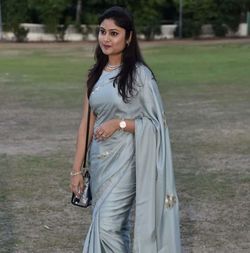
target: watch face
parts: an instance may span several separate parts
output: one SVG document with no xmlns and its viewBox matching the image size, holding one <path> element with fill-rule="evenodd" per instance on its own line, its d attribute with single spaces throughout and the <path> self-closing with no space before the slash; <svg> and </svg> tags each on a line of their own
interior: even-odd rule
<svg viewBox="0 0 250 253">
<path fill-rule="evenodd" d="M 126 127 L 126 122 L 125 121 L 121 121 L 120 124 L 120 126 L 122 129 Z"/>
</svg>

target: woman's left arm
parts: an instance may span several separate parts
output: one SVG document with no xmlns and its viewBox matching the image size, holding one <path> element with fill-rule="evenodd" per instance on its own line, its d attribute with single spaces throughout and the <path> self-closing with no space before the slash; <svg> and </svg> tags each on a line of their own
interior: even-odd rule
<svg viewBox="0 0 250 253">
<path fill-rule="evenodd" d="M 96 130 L 94 134 L 94 136 L 96 139 L 103 140 L 109 138 L 115 131 L 120 130 L 120 128 L 119 124 L 121 120 L 122 119 L 111 119 L 113 120 L 109 120 L 100 125 Z M 133 134 L 134 134 L 135 130 L 135 121 L 132 119 L 124 119 L 125 123 L 126 121 L 126 126 L 123 131 L 129 132 Z"/>
<path fill-rule="evenodd" d="M 132 119 L 124 119 L 124 120 L 126 123 L 126 128 L 125 126 L 124 131 L 130 132 L 130 133 L 134 134 L 135 130 L 135 121 Z M 119 124 L 121 120 L 119 118 L 116 123 L 118 126 L 118 131 L 120 128 Z"/>
</svg>

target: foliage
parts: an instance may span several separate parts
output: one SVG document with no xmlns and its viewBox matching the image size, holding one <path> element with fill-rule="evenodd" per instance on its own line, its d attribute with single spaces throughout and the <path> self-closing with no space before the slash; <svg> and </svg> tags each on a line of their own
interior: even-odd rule
<svg viewBox="0 0 250 253">
<path fill-rule="evenodd" d="M 205 0 L 201 2 L 197 0 L 183 0 L 183 37 L 196 37 L 200 35 L 201 31 L 201 27 L 202 25 L 207 23 L 214 15 L 215 6 L 214 5 L 213 0 Z M 176 3 L 180 1 L 176 0 Z"/>
<path fill-rule="evenodd" d="M 250 9 L 250 0 L 240 0 L 242 1 L 234 0 L 205 0 L 201 1 L 197 0 L 183 0 L 183 37 L 194 37 L 199 35 L 201 31 L 201 25 L 211 23 L 214 29 L 215 35 L 220 36 L 225 36 L 227 32 L 227 27 L 234 31 L 236 31 L 240 22 L 241 22 L 243 13 Z M 179 0 L 174 0 L 177 6 L 179 4 Z"/>
<path fill-rule="evenodd" d="M 138 29 L 138 31 L 145 35 L 146 39 L 152 39 L 153 35 L 158 33 L 162 16 L 161 12 L 161 8 L 166 1 L 164 0 L 140 0 L 136 1 L 132 0 L 94 0 L 85 3 L 84 21 L 88 24 L 92 24 L 97 22 L 98 15 L 102 13 L 105 9 L 112 6 L 117 5 L 124 7 L 130 10 L 133 14 L 135 21 L 136 26 Z"/>
<path fill-rule="evenodd" d="M 21 42 L 25 41 L 26 38 L 29 31 L 29 29 L 26 29 L 22 27 L 20 27 L 20 23 L 25 21 L 27 16 L 27 6 L 28 0 L 17 1 L 13 0 L 2 0 L 2 9 L 4 24 L 4 29 L 12 31 L 15 35 L 16 41 Z"/>
<path fill-rule="evenodd" d="M 162 7 L 163 1 L 156 1 L 152 0 L 145 4 L 145 1 L 139 1 L 135 3 L 138 3 L 134 6 L 132 11 L 134 15 L 136 27 L 138 28 L 138 32 L 143 33 L 145 37 L 148 41 L 149 40 L 153 39 L 155 34 L 159 34 L 160 32 L 160 27 L 162 16 L 160 10 L 161 5 Z"/>
<path fill-rule="evenodd" d="M 222 23 L 221 20 L 217 19 L 216 20 L 212 22 L 212 26 L 213 30 L 215 36 L 220 37 L 225 37 L 226 34 L 228 30 L 227 26 Z"/>
<path fill-rule="evenodd" d="M 29 32 L 29 29 L 27 29 L 23 27 L 19 26 L 21 25 L 17 25 L 13 27 L 13 32 L 16 38 L 16 41 L 19 42 L 24 42 L 26 39 Z"/>
<path fill-rule="evenodd" d="M 226 0 L 228 1 L 220 0 L 213 0 L 215 6 L 213 19 L 210 20 L 210 22 L 213 26 L 214 31 L 217 36 L 221 36 L 225 35 L 227 31 L 227 27 L 233 31 L 237 31 L 239 24 L 241 21 L 245 22 L 245 21 L 242 17 L 247 10 L 250 10 L 250 1 L 248 0 Z"/>
<path fill-rule="evenodd" d="M 28 0 L 17 1 L 15 0 L 3 0 L 1 1 L 2 5 L 2 12 L 3 20 L 6 29 L 13 31 L 13 29 L 17 27 L 21 22 L 25 22 L 26 21 L 27 13 L 27 8 Z"/>
<path fill-rule="evenodd" d="M 215 3 L 217 8 L 216 15 L 214 20 L 212 20 L 212 23 L 220 23 L 222 28 L 223 24 L 225 24 L 226 25 L 234 31 L 236 31 L 240 22 L 241 10 L 241 1 L 233 0 L 221 1 L 223 0 L 214 0 Z"/>
<path fill-rule="evenodd" d="M 107 8 L 116 5 L 122 6 L 128 8 L 134 15 L 136 26 L 139 32 L 144 34 L 147 39 L 151 39 L 156 34 L 160 31 L 159 28 L 162 20 L 169 22 L 171 20 L 173 22 L 178 20 L 178 9 L 180 0 L 92 0 L 90 1 L 76 0 L 1 0 L 3 21 L 5 29 L 12 31 L 17 28 L 20 23 L 28 22 L 35 23 L 43 23 L 46 27 L 46 31 L 54 33 L 58 40 L 63 40 L 67 28 L 69 24 L 75 24 L 80 29 L 80 24 L 92 25 L 97 23 L 98 16 Z M 184 37 L 194 37 L 199 36 L 203 24 L 212 24 L 214 31 L 217 36 L 225 36 L 227 31 L 227 27 L 234 31 L 237 30 L 239 23 L 246 20 L 246 14 L 250 9 L 250 0 L 183 0 L 183 33 Z M 79 5 L 81 8 L 79 11 Z"/>
<path fill-rule="evenodd" d="M 45 25 L 45 29 L 47 32 L 54 33 L 58 41 L 59 40 L 64 40 L 64 38 L 65 32 L 68 26 L 71 22 L 69 15 L 68 17 L 67 8 L 71 2 L 71 0 L 28 0 L 31 7 L 35 8 L 40 15 L 42 21 Z"/>
</svg>

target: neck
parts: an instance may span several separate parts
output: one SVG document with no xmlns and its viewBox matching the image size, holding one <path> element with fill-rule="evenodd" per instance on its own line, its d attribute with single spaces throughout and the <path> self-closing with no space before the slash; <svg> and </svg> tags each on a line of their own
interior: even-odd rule
<svg viewBox="0 0 250 253">
<path fill-rule="evenodd" d="M 113 65 L 114 66 L 122 64 L 121 63 L 121 55 L 110 55 L 108 60 L 108 64 Z"/>
</svg>

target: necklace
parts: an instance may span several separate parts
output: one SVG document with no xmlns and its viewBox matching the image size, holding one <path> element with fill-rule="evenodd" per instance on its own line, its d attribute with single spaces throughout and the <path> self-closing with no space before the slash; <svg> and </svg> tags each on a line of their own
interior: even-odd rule
<svg viewBox="0 0 250 253">
<path fill-rule="evenodd" d="M 105 67 L 107 70 L 111 71 L 117 69 L 122 65 L 120 64 L 116 65 L 112 65 L 108 63 Z"/>
</svg>

